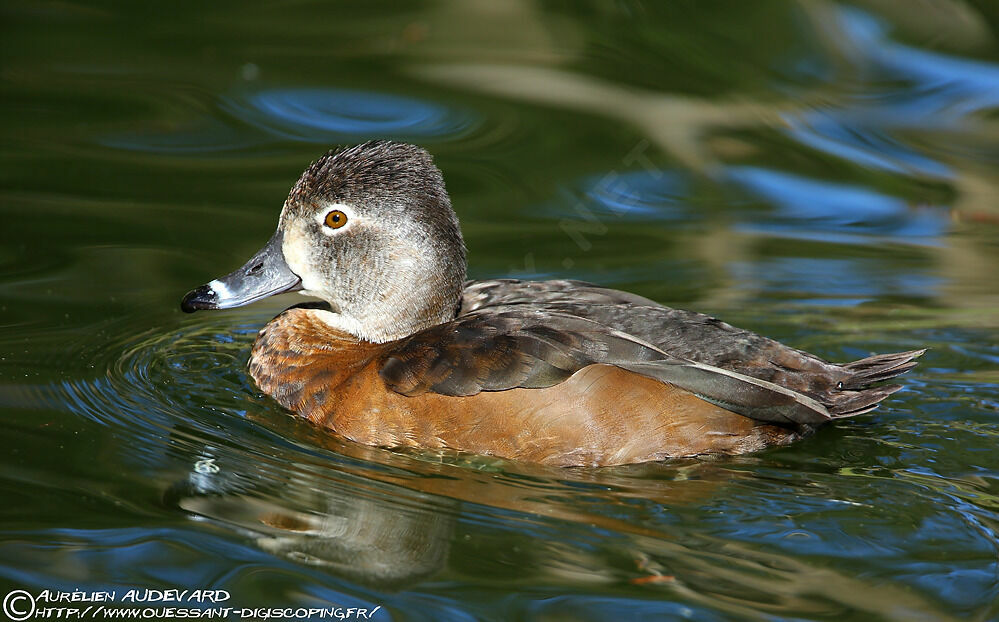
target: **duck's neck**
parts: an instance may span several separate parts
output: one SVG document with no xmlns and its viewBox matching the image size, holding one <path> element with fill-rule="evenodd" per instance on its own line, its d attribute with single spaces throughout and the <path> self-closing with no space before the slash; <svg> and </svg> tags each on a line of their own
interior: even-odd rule
<svg viewBox="0 0 999 622">
<path fill-rule="evenodd" d="M 435 279 L 430 277 L 391 287 L 378 287 L 382 293 L 365 304 L 359 303 L 357 298 L 343 301 L 331 300 L 332 310 L 317 312 L 316 316 L 335 329 L 352 335 L 360 340 L 375 343 L 384 343 L 405 338 L 428 328 L 451 321 L 455 318 L 460 304 L 463 286 L 461 282 L 445 287 Z"/>
<path fill-rule="evenodd" d="M 423 330 L 452 320 L 455 316 L 453 312 L 448 316 L 421 318 L 412 317 L 408 318 L 393 314 L 365 317 L 363 321 L 351 315 L 324 310 L 315 310 L 315 316 L 323 321 L 331 328 L 351 335 L 362 341 L 374 343 L 384 343 L 399 340 L 410 336 Z"/>
</svg>

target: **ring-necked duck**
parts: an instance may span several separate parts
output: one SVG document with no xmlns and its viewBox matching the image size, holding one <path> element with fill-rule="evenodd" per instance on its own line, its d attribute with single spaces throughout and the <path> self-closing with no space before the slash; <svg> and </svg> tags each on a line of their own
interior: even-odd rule
<svg viewBox="0 0 999 622">
<path fill-rule="evenodd" d="M 900 385 L 872 385 L 910 370 L 924 350 L 877 355 L 840 366 L 700 313 L 668 308 L 640 296 L 576 281 L 561 280 L 537 282 L 506 279 L 465 282 L 466 248 L 440 172 L 425 149 L 406 144 L 380 140 L 330 152 L 309 167 L 289 193 L 272 239 L 239 270 L 190 292 L 182 301 L 183 310 L 234 308 L 281 292 L 300 291 L 327 303 L 292 307 L 261 329 L 249 361 L 249 371 L 261 389 L 285 407 L 338 434 L 361 443 L 391 447 L 446 448 L 552 465 L 613 465 L 711 453 L 738 454 L 793 442 L 824 422 L 868 412 Z"/>
</svg>

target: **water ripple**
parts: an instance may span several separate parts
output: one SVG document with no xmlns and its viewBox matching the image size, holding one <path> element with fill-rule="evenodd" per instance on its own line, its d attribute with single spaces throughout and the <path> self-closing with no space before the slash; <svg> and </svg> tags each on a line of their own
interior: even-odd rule
<svg viewBox="0 0 999 622">
<path fill-rule="evenodd" d="M 422 139 L 452 137 L 466 133 L 478 122 L 472 113 L 413 98 L 365 91 L 327 88 L 297 89 L 276 89 L 248 93 L 225 100 L 224 106 L 231 114 L 272 134 L 291 139 L 325 144 L 338 141 L 378 138 L 399 138 Z"/>
<path fill-rule="evenodd" d="M 873 244 L 887 240 L 911 244 L 938 245 L 949 228 L 948 215 L 943 210 L 909 203 L 902 199 L 885 195 L 869 188 L 808 178 L 774 170 L 754 167 L 732 167 L 727 170 L 728 180 L 741 187 L 742 191 L 759 197 L 774 205 L 777 210 L 771 215 L 748 220 L 741 228 L 794 237 L 816 236 L 823 239 L 860 244 Z"/>
<path fill-rule="evenodd" d="M 999 66 L 992 63 L 961 58 L 901 44 L 889 38 L 887 25 L 858 9 L 842 9 L 837 12 L 839 25 L 849 46 L 843 52 L 856 64 L 856 71 L 865 77 L 865 90 L 833 106 L 784 115 L 788 134 L 800 143 L 858 165 L 913 177 L 937 180 L 950 180 L 957 174 L 950 165 L 931 156 L 945 152 L 938 140 L 936 147 L 913 145 L 913 137 L 932 131 L 949 133 L 951 142 L 960 142 L 963 134 L 972 137 L 979 133 L 993 131 L 987 113 L 999 106 Z"/>
<path fill-rule="evenodd" d="M 118 149 L 166 154 L 217 156 L 219 152 L 244 150 L 273 141 L 275 137 L 324 145 L 340 142 L 356 142 L 378 138 L 389 138 L 425 142 L 435 139 L 451 139 L 468 136 L 481 125 L 481 118 L 473 112 L 415 98 L 368 91 L 327 88 L 301 88 L 250 91 L 222 97 L 219 104 L 223 114 L 190 118 L 165 130 L 157 129 L 110 134 L 101 138 L 99 143 Z M 501 128 L 499 134 L 506 135 L 510 130 Z"/>
<path fill-rule="evenodd" d="M 593 175 L 579 180 L 565 192 L 573 202 L 574 210 L 564 210 L 565 203 L 560 203 L 559 213 L 577 218 L 586 218 L 587 210 L 624 219 L 645 220 L 660 220 L 684 223 L 697 220 L 699 214 L 690 204 L 691 184 L 689 179 L 680 172 L 663 170 L 611 172 L 600 175 Z"/>
</svg>

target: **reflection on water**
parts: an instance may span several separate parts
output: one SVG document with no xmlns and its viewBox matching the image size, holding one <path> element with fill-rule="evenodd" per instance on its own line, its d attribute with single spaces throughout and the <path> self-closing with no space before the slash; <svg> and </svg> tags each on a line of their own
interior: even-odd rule
<svg viewBox="0 0 999 622">
<path fill-rule="evenodd" d="M 931 127 L 974 127 L 972 115 L 999 106 L 999 67 L 992 63 L 981 62 L 900 44 L 889 39 L 890 26 L 867 13 L 846 8 L 840 12 L 840 23 L 852 46 L 871 62 L 876 72 L 883 72 L 883 77 L 894 79 L 903 78 L 915 85 L 908 90 L 910 97 L 900 98 L 898 110 L 890 111 L 902 114 L 884 114 L 883 120 L 894 119 L 896 126 L 901 127 L 919 120 L 923 129 L 927 121 Z"/>
<path fill-rule="evenodd" d="M 237 606 L 381 606 L 380 620 L 697 619 L 989 620 L 999 616 L 999 466 L 995 452 L 999 406 L 999 292 L 997 281 L 999 49 L 994 8 L 960 0 L 817 0 L 777 3 L 559 5 L 517 0 L 505 3 L 442 2 L 392 11 L 362 3 L 282 3 L 236 14 L 224 7 L 172 8 L 153 17 L 142 4 L 8 6 L 0 119 L 4 164 L 0 192 L 0 404 L 5 416 L 0 582 L 12 589 L 226 588 Z M 244 368 L 256 331 L 297 296 L 218 314 L 181 316 L 176 301 L 193 285 L 235 266 L 272 231 L 279 206 L 301 168 L 331 145 L 383 137 L 426 143 L 443 170 L 467 237 L 472 275 L 583 278 L 626 288 L 669 304 L 697 308 L 838 361 L 928 346 L 930 350 L 902 391 L 875 413 L 828 428 L 799 445 L 738 458 L 691 460 L 599 470 L 555 470 L 448 452 L 394 452 L 345 442 L 280 409 L 254 387 Z"/>
<path fill-rule="evenodd" d="M 840 104 L 787 115 L 790 136 L 800 143 L 861 166 L 881 169 L 892 173 L 931 178 L 952 178 L 953 170 L 933 152 L 944 157 L 954 149 L 954 145 L 939 145 L 938 149 L 928 149 L 925 141 L 908 144 L 901 132 L 942 132 L 967 139 L 995 124 L 976 115 L 999 105 L 999 67 L 906 46 L 890 40 L 887 26 L 866 13 L 855 10 L 844 10 L 837 13 L 838 24 L 849 43 L 843 50 L 866 81 L 874 85 L 874 92 L 847 93 Z"/>
<path fill-rule="evenodd" d="M 605 214 L 617 218 L 651 219 L 673 221 L 676 226 L 697 219 L 697 214 L 683 199 L 689 195 L 689 182 L 674 171 L 631 171 L 623 173 L 616 172 L 588 178 L 582 181 L 581 196 L 583 207 L 599 214 Z M 569 211 L 562 216 L 579 219 L 582 215 Z M 572 208 L 573 202 L 565 201 Z"/>
<path fill-rule="evenodd" d="M 286 89 L 255 92 L 226 101 L 226 107 L 237 117 L 283 137 L 320 143 L 324 145 L 349 140 L 408 137 L 409 140 L 422 141 L 459 136 L 473 124 L 471 115 L 418 99 L 368 92 L 337 89 Z"/>
<path fill-rule="evenodd" d="M 185 128 L 127 136 L 119 135 L 102 139 L 102 143 L 116 148 L 167 153 L 195 153 L 243 149 L 280 139 L 317 143 L 322 146 L 380 138 L 392 138 L 427 143 L 449 138 L 459 138 L 475 127 L 475 117 L 470 113 L 414 98 L 353 89 L 297 89 L 245 90 L 238 94 L 224 97 L 219 104 L 220 111 L 251 127 L 236 128 L 232 122 L 223 122 L 216 118 L 198 119 Z"/>
<path fill-rule="evenodd" d="M 309 465 L 288 465 L 287 481 L 274 481 L 275 475 L 233 455 L 223 463 L 204 456 L 197 461 L 189 477 L 174 484 L 166 493 L 167 502 L 195 515 L 215 520 L 230 528 L 238 527 L 262 550 L 279 557 L 327 569 L 342 577 L 381 589 L 399 589 L 434 575 L 444 568 L 455 524 L 455 504 L 415 494 L 403 488 L 378 486 L 369 479 L 343 474 L 337 479 L 308 472 Z"/>
<path fill-rule="evenodd" d="M 810 235 L 816 238 L 843 243 L 871 244 L 888 242 L 918 244 L 935 244 L 949 230 L 949 217 L 940 209 L 922 205 L 912 205 L 900 199 L 879 194 L 865 188 L 805 179 L 784 173 L 750 167 L 734 168 L 728 170 L 729 179 L 743 187 L 743 193 L 762 199 L 777 209 L 771 214 L 747 214 L 746 230 L 762 230 L 773 234 Z"/>
</svg>

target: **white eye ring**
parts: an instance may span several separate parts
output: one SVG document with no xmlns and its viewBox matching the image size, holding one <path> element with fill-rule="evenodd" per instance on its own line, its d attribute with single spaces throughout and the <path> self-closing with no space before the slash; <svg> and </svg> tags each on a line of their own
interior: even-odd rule
<svg viewBox="0 0 999 622">
<path fill-rule="evenodd" d="M 337 203 L 325 206 L 323 210 L 317 212 L 315 218 L 320 227 L 322 232 L 327 235 L 334 235 L 350 227 L 355 217 L 353 209 L 349 206 L 344 204 Z M 341 220 L 340 224 L 334 223 L 330 225 L 330 217 L 337 214 Z"/>
</svg>

